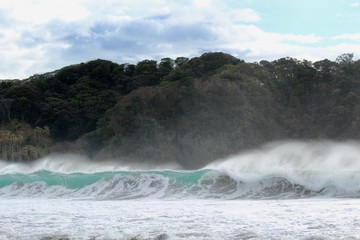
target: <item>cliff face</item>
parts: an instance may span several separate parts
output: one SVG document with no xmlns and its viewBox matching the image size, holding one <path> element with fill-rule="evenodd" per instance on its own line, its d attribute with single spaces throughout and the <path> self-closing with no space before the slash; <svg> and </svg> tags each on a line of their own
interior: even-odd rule
<svg viewBox="0 0 360 240">
<path fill-rule="evenodd" d="M 135 65 L 124 64 L 120 65 L 106 61 L 100 60 L 68 67 L 48 74 L 34 76 L 27 80 L 1 83 L 0 96 L 3 105 L 1 119 L 4 126 L 15 119 L 22 122 L 26 122 L 35 129 L 48 127 L 53 144 L 45 148 L 58 150 L 63 149 L 85 153 L 95 159 L 118 159 L 141 162 L 176 162 L 187 168 L 202 166 L 208 162 L 269 141 L 291 139 L 360 139 L 360 108 L 358 104 L 360 93 L 360 61 L 354 61 L 346 55 L 339 57 L 336 62 L 325 60 L 314 63 L 288 58 L 280 59 L 272 62 L 246 63 L 224 53 L 208 53 L 193 59 L 180 58 L 173 60 L 166 58 L 159 63 L 151 60 L 144 60 Z M 64 145 L 63 141 L 72 142 Z"/>
</svg>

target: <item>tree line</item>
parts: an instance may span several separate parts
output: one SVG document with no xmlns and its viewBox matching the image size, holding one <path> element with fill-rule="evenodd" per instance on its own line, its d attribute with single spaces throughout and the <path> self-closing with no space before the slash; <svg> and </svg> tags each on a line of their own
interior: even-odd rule
<svg viewBox="0 0 360 240">
<path fill-rule="evenodd" d="M 97 60 L 65 67 L 50 73 L 38 74 L 24 80 L 0 80 L 0 158 L 13 161 L 29 161 L 54 151 L 62 150 L 82 153 L 99 160 L 110 159 L 119 159 L 123 161 L 152 162 L 176 162 L 188 168 L 203 166 L 208 162 L 269 141 L 287 139 L 360 139 L 360 108 L 358 103 L 360 90 L 360 60 L 354 60 L 353 54 L 343 54 L 334 61 L 326 60 L 314 62 L 286 57 L 273 61 L 262 61 L 255 63 L 248 63 L 228 54 L 215 52 L 192 58 L 179 57 L 175 59 L 164 58 L 160 61 L 144 60 L 134 64 L 119 64 L 104 60 Z"/>
</svg>

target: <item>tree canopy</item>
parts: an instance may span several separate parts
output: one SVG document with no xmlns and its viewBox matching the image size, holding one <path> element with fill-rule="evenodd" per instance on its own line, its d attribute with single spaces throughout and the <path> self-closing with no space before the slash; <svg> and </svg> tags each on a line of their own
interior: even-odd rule
<svg viewBox="0 0 360 240">
<path fill-rule="evenodd" d="M 100 59 L 67 67 L 48 73 L 35 75 L 25 80 L 0 80 L 0 158 L 14 161 L 19 160 L 31 160 L 53 151 L 65 150 L 83 153 L 95 159 L 118 159 L 130 161 L 153 162 L 176 162 L 188 168 L 202 166 L 208 162 L 269 141 L 284 139 L 360 139 L 360 61 L 354 59 L 354 54 L 343 54 L 333 61 L 327 59 L 315 62 L 290 58 L 283 58 L 270 62 L 248 63 L 228 54 L 215 52 L 192 58 L 179 57 L 175 59 L 164 58 L 159 61 L 146 59 L 134 64 L 119 64 Z"/>
</svg>

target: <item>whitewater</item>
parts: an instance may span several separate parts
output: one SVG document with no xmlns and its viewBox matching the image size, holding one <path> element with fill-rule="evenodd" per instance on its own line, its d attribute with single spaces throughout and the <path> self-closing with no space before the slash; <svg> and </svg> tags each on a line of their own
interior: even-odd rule
<svg viewBox="0 0 360 240">
<path fill-rule="evenodd" d="M 176 164 L 153 166 L 128 164 L 117 161 L 94 162 L 75 155 L 58 155 L 49 156 L 31 164 L 0 162 L 0 239 L 360 239 L 360 143 L 354 141 L 342 142 L 316 141 L 308 142 L 293 141 L 273 143 L 214 162 L 201 169 L 193 170 L 183 170 Z"/>
</svg>

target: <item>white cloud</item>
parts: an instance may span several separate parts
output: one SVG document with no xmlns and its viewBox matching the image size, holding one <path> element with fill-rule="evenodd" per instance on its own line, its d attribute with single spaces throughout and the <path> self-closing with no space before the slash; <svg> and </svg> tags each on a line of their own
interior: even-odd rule
<svg viewBox="0 0 360 240">
<path fill-rule="evenodd" d="M 350 4 L 350 6 L 355 7 L 360 7 L 360 2 L 354 2 Z"/>
<path fill-rule="evenodd" d="M 203 8 L 207 8 L 209 7 L 211 3 L 210 4 L 210 0 L 198 0 L 194 1 L 194 4 L 198 7 Z"/>
<path fill-rule="evenodd" d="M 54 70 L 63 66 L 99 58 L 120 62 L 135 62 L 142 59 L 159 59 L 163 57 L 176 57 L 180 56 L 193 57 L 207 51 L 224 51 L 249 61 L 256 61 L 264 59 L 275 59 L 287 56 L 317 60 L 325 58 L 334 58 L 344 52 L 353 52 L 360 56 L 360 44 L 339 44 L 329 41 L 333 45 L 325 47 L 318 46 L 327 40 L 314 34 L 306 35 L 284 34 L 267 32 L 255 25 L 262 21 L 260 14 L 251 8 L 240 9 L 231 9 L 220 0 L 189 0 L 177 1 L 155 0 L 151 1 L 129 0 L 105 0 L 100 3 L 96 0 L 73 0 L 71 4 L 65 5 L 63 0 L 31 0 L 27 1 L 19 0 L 1 0 L 0 5 L 0 51 L 2 55 L 2 63 L 0 67 L 0 78 L 25 78 L 35 73 L 40 73 Z M 334 36 L 331 40 L 359 40 L 359 34 Z"/>
<path fill-rule="evenodd" d="M 241 9 L 233 10 L 230 15 L 231 16 L 233 20 L 237 21 L 246 22 L 257 22 L 261 20 L 261 16 L 255 10 L 247 8 L 243 8 L 245 9 Z"/>
<path fill-rule="evenodd" d="M 289 41 L 301 44 L 310 44 L 319 43 L 322 39 L 322 38 L 313 34 L 309 35 L 302 35 L 286 34 L 284 35 L 278 34 L 280 40 Z"/>
<path fill-rule="evenodd" d="M 55 19 L 63 21 L 77 21 L 85 18 L 89 16 L 89 12 L 85 7 L 82 0 L 72 0 L 71 4 L 68 2 L 60 0 L 54 0 L 50 1 L 44 0 L 31 0 L 27 1 L 17 0 L 3 0 L 0 5 L 0 9 L 6 10 L 11 18 L 21 21 L 27 24 L 42 24 Z"/>
<path fill-rule="evenodd" d="M 233 25 L 230 27 L 225 27 L 217 29 L 223 40 L 219 45 L 224 50 L 248 61 L 259 61 L 264 59 L 273 60 L 284 57 L 291 57 L 313 61 L 321 60 L 326 58 L 335 60 L 336 57 L 343 53 L 352 52 L 356 55 L 360 55 L 360 43 L 344 44 L 345 43 L 321 46 L 319 43 L 327 41 L 329 39 L 322 38 L 313 34 L 309 35 L 294 35 L 266 32 L 262 30 L 254 25 L 243 25 Z"/>
<path fill-rule="evenodd" d="M 335 36 L 330 39 L 334 40 L 347 40 L 360 41 L 360 33 L 356 33 L 358 34 L 344 34 Z"/>
</svg>

